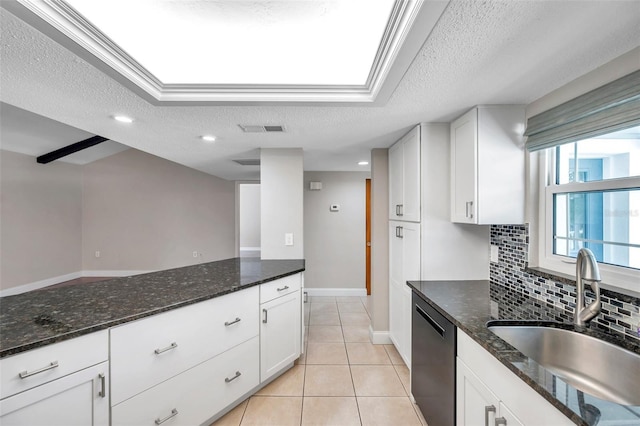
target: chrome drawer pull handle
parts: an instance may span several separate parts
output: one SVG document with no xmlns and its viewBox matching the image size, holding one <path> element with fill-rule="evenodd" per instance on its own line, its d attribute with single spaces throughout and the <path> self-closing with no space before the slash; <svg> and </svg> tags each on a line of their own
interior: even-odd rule
<svg viewBox="0 0 640 426">
<path fill-rule="evenodd" d="M 399 212 L 398 216 L 402 216 L 404 215 L 403 208 L 404 207 L 403 204 L 400 204 L 399 207 Z"/>
<path fill-rule="evenodd" d="M 176 410 L 175 408 L 171 410 L 171 414 L 169 415 L 163 419 L 158 418 L 158 419 L 155 420 L 155 424 L 158 425 L 159 425 L 176 416 L 178 413 L 177 408 Z"/>
<path fill-rule="evenodd" d="M 504 417 L 500 417 L 495 419 L 495 426 L 505 426 L 507 425 L 507 421 Z"/>
<path fill-rule="evenodd" d="M 50 370 L 59 366 L 58 361 L 52 361 L 49 365 L 39 369 L 31 371 L 31 372 L 25 370 L 25 371 L 19 373 L 19 377 L 22 379 Z"/>
<path fill-rule="evenodd" d="M 263 323 L 267 323 L 268 321 L 268 313 L 267 309 L 262 309 L 262 310 L 264 314 L 264 319 L 262 321 Z"/>
<path fill-rule="evenodd" d="M 236 371 L 235 375 L 231 378 L 225 378 L 225 382 L 228 383 L 229 383 L 241 376 L 241 373 L 238 371 Z"/>
<path fill-rule="evenodd" d="M 281 288 L 277 288 L 277 290 L 278 292 L 283 291 L 289 289 L 289 286 L 286 286 L 285 284 L 285 286 Z"/>
<path fill-rule="evenodd" d="M 496 413 L 496 407 L 493 405 L 488 405 L 490 406 L 485 406 L 485 426 L 490 426 L 489 423 L 489 413 L 491 412 Z"/>
<path fill-rule="evenodd" d="M 237 317 L 236 318 L 235 320 L 230 322 L 226 321 L 224 324 L 225 326 L 229 326 L 239 322 L 241 321 L 241 318 Z"/>
<path fill-rule="evenodd" d="M 104 373 L 100 373 L 98 376 L 101 381 L 101 389 L 98 393 L 98 396 L 105 398 L 106 396 L 106 377 Z"/>
<path fill-rule="evenodd" d="M 168 347 L 161 349 L 155 349 L 154 352 L 156 354 L 161 354 L 170 350 L 177 348 L 177 346 L 178 346 L 176 342 L 172 342 Z"/>
</svg>

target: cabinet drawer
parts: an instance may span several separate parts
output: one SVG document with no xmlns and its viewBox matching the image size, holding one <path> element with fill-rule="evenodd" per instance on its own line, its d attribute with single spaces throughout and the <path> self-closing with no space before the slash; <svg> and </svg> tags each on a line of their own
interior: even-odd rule
<svg viewBox="0 0 640 426">
<path fill-rule="evenodd" d="M 165 424 L 170 426 L 202 424 L 224 408 L 259 385 L 259 336 L 252 339 L 136 396 L 113 407 L 112 412 L 112 425 L 155 426 L 157 422 L 173 415 Z"/>
<path fill-rule="evenodd" d="M 112 404 L 117 404 L 214 356 L 259 334 L 258 304 L 259 292 L 258 286 L 150 317 L 111 329 Z"/>
<path fill-rule="evenodd" d="M 108 331 L 104 330 L 83 336 L 11 356 L 0 360 L 0 399 L 19 393 L 107 360 L 108 356 Z"/>
<path fill-rule="evenodd" d="M 299 290 L 301 286 L 301 274 L 300 273 L 289 276 L 260 285 L 260 303 L 264 303 L 279 297 Z"/>
</svg>

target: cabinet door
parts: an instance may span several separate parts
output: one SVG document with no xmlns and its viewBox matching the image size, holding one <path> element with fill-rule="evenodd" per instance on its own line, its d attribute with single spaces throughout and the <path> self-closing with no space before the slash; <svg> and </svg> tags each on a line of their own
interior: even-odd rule
<svg viewBox="0 0 640 426">
<path fill-rule="evenodd" d="M 0 401 L 0 423 L 4 426 L 22 425 L 27 426 L 39 425 L 56 426 L 66 426 L 109 425 L 109 399 L 106 393 L 109 389 L 108 376 L 109 370 L 108 361 L 80 371 Z"/>
<path fill-rule="evenodd" d="M 477 223 L 477 116 L 477 109 L 473 109 L 458 119 L 451 123 L 451 221 L 462 223 Z"/>
<path fill-rule="evenodd" d="M 300 356 L 301 317 L 300 306 L 300 290 L 260 305 L 261 319 L 260 341 L 261 371 L 260 377 L 263 382 Z"/>
<path fill-rule="evenodd" d="M 390 270 L 389 305 L 390 337 L 396 348 L 407 364 L 410 367 L 411 353 L 411 292 L 405 282 L 420 279 L 420 224 L 407 222 L 394 222 L 389 222 L 390 255 L 389 272 Z"/>
<path fill-rule="evenodd" d="M 395 220 L 401 220 L 402 218 L 400 210 L 403 202 L 403 188 L 404 184 L 403 179 L 403 146 L 402 141 L 399 141 L 389 149 L 389 167 L 388 171 L 389 175 L 389 218 Z"/>
<path fill-rule="evenodd" d="M 420 154 L 420 128 L 418 125 L 402 139 L 403 147 L 403 191 L 400 211 L 401 215 L 400 219 L 404 221 L 419 222 L 420 220 L 421 197 Z"/>
<path fill-rule="evenodd" d="M 500 402 L 496 395 L 463 363 L 458 357 L 457 361 L 456 384 L 456 424 L 460 426 L 493 426 L 498 413 Z"/>
<path fill-rule="evenodd" d="M 499 418 L 503 420 L 503 422 L 499 422 L 496 424 L 501 423 L 506 426 L 524 426 L 524 424 L 506 407 L 502 401 L 499 404 Z"/>
</svg>

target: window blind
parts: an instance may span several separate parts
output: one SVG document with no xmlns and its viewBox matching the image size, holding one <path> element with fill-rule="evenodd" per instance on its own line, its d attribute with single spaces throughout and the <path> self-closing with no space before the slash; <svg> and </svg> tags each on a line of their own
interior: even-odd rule
<svg viewBox="0 0 640 426">
<path fill-rule="evenodd" d="M 528 137 L 525 145 L 528 151 L 536 151 L 629 128 L 640 124 L 640 70 L 639 70 L 544 112 L 530 118 L 524 135 Z"/>
</svg>

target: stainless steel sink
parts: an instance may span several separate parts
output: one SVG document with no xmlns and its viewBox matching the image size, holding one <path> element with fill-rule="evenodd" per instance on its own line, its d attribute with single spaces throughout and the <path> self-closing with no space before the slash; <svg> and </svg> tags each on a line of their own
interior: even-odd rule
<svg viewBox="0 0 640 426">
<path fill-rule="evenodd" d="M 599 398 L 624 405 L 640 405 L 640 355 L 593 337 L 570 330 L 540 326 L 518 325 L 497 325 L 489 323 L 488 328 L 512 346 L 579 390 Z"/>
</svg>

